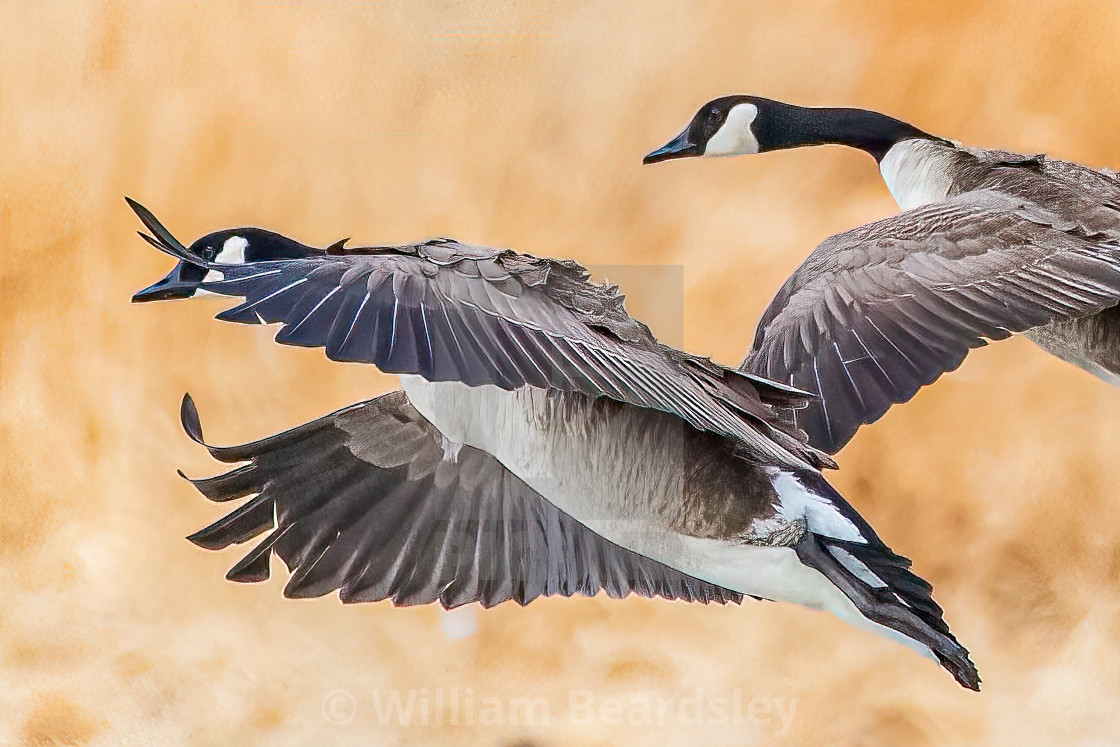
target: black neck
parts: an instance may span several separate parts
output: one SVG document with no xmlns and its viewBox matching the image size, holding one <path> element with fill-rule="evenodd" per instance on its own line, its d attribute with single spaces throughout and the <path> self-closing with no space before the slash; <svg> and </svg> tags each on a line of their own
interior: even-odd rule
<svg viewBox="0 0 1120 747">
<path fill-rule="evenodd" d="M 942 139 L 928 134 L 909 124 L 877 112 L 848 108 L 809 108 L 768 101 L 760 107 L 752 128 L 758 141 L 760 152 L 814 145 L 831 144 L 845 145 L 865 151 L 880 161 L 894 144 L 907 139 L 920 138 L 941 141 Z"/>
</svg>

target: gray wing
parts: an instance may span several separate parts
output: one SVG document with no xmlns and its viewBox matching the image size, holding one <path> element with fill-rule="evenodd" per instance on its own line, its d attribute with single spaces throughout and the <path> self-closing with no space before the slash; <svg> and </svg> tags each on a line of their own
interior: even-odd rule
<svg viewBox="0 0 1120 747">
<path fill-rule="evenodd" d="M 1120 178 L 1114 170 L 1094 168 L 1040 154 L 1021 154 L 961 146 L 962 151 L 974 157 L 973 161 L 960 161 L 954 179 L 966 191 L 990 189 L 1038 202 L 1088 227 L 1110 225 L 1115 229 L 1115 211 L 1120 209 Z"/>
<path fill-rule="evenodd" d="M 586 270 L 578 265 L 440 240 L 417 245 L 367 249 L 354 253 L 239 265 L 202 264 L 223 274 L 223 279 L 201 284 L 205 290 L 246 298 L 241 304 L 218 315 L 219 319 L 244 323 L 284 323 L 274 339 L 283 344 L 324 347 L 331 360 L 369 362 L 389 373 L 418 374 L 432 381 L 458 381 L 474 386 L 490 384 L 511 390 L 526 385 L 561 389 L 675 414 L 694 427 L 741 440 L 759 461 L 795 466 L 828 464 L 823 456 L 806 447 L 803 436 L 776 415 L 773 406 L 804 402 L 805 394 L 679 352 L 658 343 L 645 326 L 627 316 L 616 288 L 589 283 Z"/>
<path fill-rule="evenodd" d="M 797 424 L 809 434 L 810 443 L 827 452 L 839 451 L 862 424 L 876 421 L 893 404 L 908 401 L 920 388 L 960 365 L 970 349 L 1061 318 L 1084 317 L 1117 304 L 1120 299 L 1120 248 L 1115 234 L 1092 233 L 1037 206 L 994 191 L 969 193 L 840 234 L 824 241 L 785 284 L 760 321 L 751 353 L 743 363 L 744 369 L 821 395 L 795 414 Z"/>
<path fill-rule="evenodd" d="M 476 601 L 487 607 L 512 599 L 522 605 L 540 596 L 594 595 L 601 590 L 616 598 L 634 594 L 702 602 L 741 602 L 742 595 L 681 573 L 607 541 L 553 506 L 483 451 L 463 446 L 455 462 L 444 460 L 438 432 L 408 402 L 404 392 L 394 392 L 254 443 L 230 447 L 206 446 L 222 462 L 247 462 L 224 474 L 191 482 L 210 500 L 249 499 L 226 516 L 188 538 L 197 545 L 215 550 L 266 535 L 226 576 L 232 581 L 251 582 L 268 579 L 270 555 L 277 554 L 292 572 L 283 593 L 289 597 L 315 597 L 338 591 L 343 603 L 391 599 L 397 606 L 439 602 L 448 608 Z M 181 410 L 184 427 L 194 440 L 204 444 L 195 404 L 186 396 Z"/>
</svg>

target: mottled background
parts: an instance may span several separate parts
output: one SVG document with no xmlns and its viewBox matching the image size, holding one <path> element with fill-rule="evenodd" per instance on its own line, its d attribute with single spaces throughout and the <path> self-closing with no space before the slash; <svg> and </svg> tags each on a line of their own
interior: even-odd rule
<svg viewBox="0 0 1120 747">
<path fill-rule="evenodd" d="M 203 553 L 181 538 L 219 514 L 173 473 L 210 474 L 213 463 L 180 433 L 175 413 L 183 391 L 194 393 L 211 437 L 225 443 L 275 432 L 396 385 L 372 369 L 328 363 L 318 351 L 279 348 L 263 330 L 215 323 L 202 303 L 129 306 L 130 293 L 164 274 L 170 263 L 140 241 L 122 194 L 143 200 L 184 240 L 229 225 L 259 224 L 322 245 L 345 236 L 385 243 L 442 234 L 586 262 L 684 265 L 684 345 L 731 364 L 741 360 L 761 311 L 784 278 L 824 236 L 895 211 L 870 159 L 856 151 L 821 149 L 642 168 L 640 157 L 675 133 L 701 102 L 742 91 L 808 104 L 869 106 L 967 142 L 1120 167 L 1120 5 L 1114 2 L 1028 2 L 442 3 L 350 2 L 36 3 L 7 0 L 0 15 L 0 744 L 420 743 L 468 739 L 482 744 L 660 743 L 696 738 L 697 726 L 574 725 L 565 710 L 570 689 L 626 700 L 692 696 L 762 698 L 797 708 L 786 740 L 793 744 L 1106 744 L 1120 738 L 1120 459 L 1120 393 L 1017 339 L 978 352 L 957 372 L 856 436 L 834 480 L 895 548 L 913 557 L 982 671 L 985 693 L 964 692 L 930 662 L 825 615 L 775 603 L 716 609 L 650 600 L 551 599 L 479 613 L 477 634 L 455 641 L 445 634 L 438 609 L 283 600 L 280 566 L 270 583 L 241 587 L 221 579 L 237 552 Z M 373 693 L 471 687 L 475 698 L 537 695 L 552 705 L 549 725 L 379 726 Z M 705 727 L 709 744 L 779 741 L 776 723 Z"/>
</svg>

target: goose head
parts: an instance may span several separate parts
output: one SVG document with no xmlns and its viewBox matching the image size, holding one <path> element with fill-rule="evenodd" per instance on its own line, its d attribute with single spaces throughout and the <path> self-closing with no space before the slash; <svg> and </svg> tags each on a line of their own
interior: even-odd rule
<svg viewBox="0 0 1120 747">
<path fill-rule="evenodd" d="M 305 257 L 322 251 L 303 245 L 285 236 L 257 228 L 236 228 L 214 232 L 199 239 L 186 248 L 188 252 L 208 263 L 233 265 Z M 210 271 L 203 267 L 186 261 L 180 261 L 169 274 L 152 285 L 134 294 L 131 301 L 135 303 L 150 301 L 190 298 L 206 293 L 201 287 Z"/>
<path fill-rule="evenodd" d="M 849 108 L 815 108 L 799 106 L 755 96 L 733 95 L 715 99 L 703 105 L 682 132 L 666 144 L 645 156 L 642 163 L 649 164 L 677 158 L 746 155 L 810 145 L 839 144 L 862 149 L 880 161 L 893 145 L 905 139 L 922 138 L 942 141 L 908 124 L 878 112 Z"/>
<path fill-rule="evenodd" d="M 210 265 L 231 265 L 300 258 L 323 253 L 323 250 L 304 245 L 283 235 L 255 227 L 246 227 L 220 230 L 207 234 L 186 248 L 145 208 L 129 198 L 129 203 L 151 234 L 141 234 L 150 243 L 180 261 L 165 277 L 133 295 L 132 303 L 189 298 L 207 293 L 201 285 L 209 279 Z"/>
<path fill-rule="evenodd" d="M 702 106 L 682 132 L 663 146 L 645 156 L 642 163 L 650 164 L 672 159 L 689 157 L 742 155 L 762 152 L 762 144 L 753 126 L 759 115 L 759 105 L 756 97 L 737 95 L 714 99 Z"/>
</svg>

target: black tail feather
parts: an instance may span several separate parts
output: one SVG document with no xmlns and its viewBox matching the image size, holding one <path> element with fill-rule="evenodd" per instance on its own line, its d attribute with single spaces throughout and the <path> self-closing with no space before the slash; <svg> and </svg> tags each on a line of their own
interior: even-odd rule
<svg viewBox="0 0 1120 747">
<path fill-rule="evenodd" d="M 942 610 L 932 598 L 932 587 L 909 570 L 910 560 L 896 554 L 880 542 L 866 544 L 842 541 L 809 532 L 795 548 L 801 561 L 821 572 L 848 597 L 862 614 L 871 621 L 892 629 L 928 647 L 942 666 L 964 687 L 978 692 L 980 688 L 979 674 L 967 651 L 957 640 L 942 617 Z M 851 554 L 886 585 L 881 587 L 873 586 L 852 572 L 829 548 L 838 548 Z"/>
<path fill-rule="evenodd" d="M 957 641 L 943 617 L 943 610 L 932 597 L 932 585 L 911 571 L 911 560 L 892 551 L 846 500 L 818 473 L 805 472 L 797 475 L 802 484 L 825 499 L 856 527 L 864 542 L 851 541 L 809 532 L 796 549 L 802 561 L 821 572 L 850 598 L 864 616 L 929 647 L 940 663 L 964 687 L 979 691 L 980 679 L 967 650 Z M 882 587 L 872 585 L 852 571 L 840 558 L 845 551 L 883 583 Z"/>
</svg>

